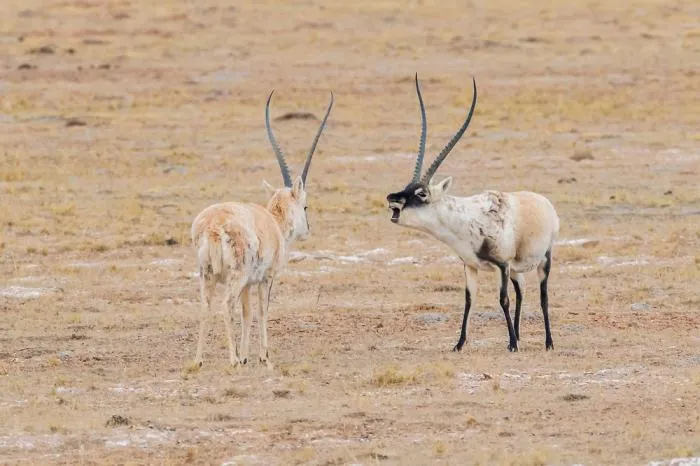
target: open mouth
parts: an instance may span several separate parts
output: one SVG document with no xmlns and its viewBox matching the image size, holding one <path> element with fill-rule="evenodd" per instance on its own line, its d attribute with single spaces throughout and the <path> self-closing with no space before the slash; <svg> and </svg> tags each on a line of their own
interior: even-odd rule
<svg viewBox="0 0 700 466">
<path fill-rule="evenodd" d="M 400 215 L 400 209 L 398 208 L 392 208 L 392 214 L 391 221 L 394 223 L 398 223 Z"/>
</svg>

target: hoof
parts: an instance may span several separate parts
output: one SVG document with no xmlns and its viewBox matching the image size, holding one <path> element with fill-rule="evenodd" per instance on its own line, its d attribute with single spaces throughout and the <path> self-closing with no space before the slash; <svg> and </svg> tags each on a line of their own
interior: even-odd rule
<svg viewBox="0 0 700 466">
<path fill-rule="evenodd" d="M 546 351 L 553 350 L 554 348 L 553 344 L 552 342 L 548 342 L 547 344 L 546 342 Z"/>
<path fill-rule="evenodd" d="M 262 358 L 262 356 L 259 360 L 260 364 L 264 364 L 267 368 L 267 369 L 271 369 L 270 370 L 274 368 L 273 364 L 266 358 Z"/>
<path fill-rule="evenodd" d="M 245 359 L 241 360 L 237 358 L 231 360 L 231 363 L 235 369 L 236 368 L 241 367 L 247 363 L 247 359 Z"/>
<path fill-rule="evenodd" d="M 518 348 L 517 344 L 510 344 L 508 347 L 508 351 L 511 352 L 518 352 Z"/>
</svg>

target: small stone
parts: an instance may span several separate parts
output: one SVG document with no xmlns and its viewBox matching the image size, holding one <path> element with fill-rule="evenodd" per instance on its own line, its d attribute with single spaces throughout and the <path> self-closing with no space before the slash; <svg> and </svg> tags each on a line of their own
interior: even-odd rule
<svg viewBox="0 0 700 466">
<path fill-rule="evenodd" d="M 315 120 L 317 119 L 315 115 L 309 112 L 288 112 L 281 116 L 275 118 L 275 121 L 279 121 L 296 120 L 294 119 L 303 120 Z"/>
<path fill-rule="evenodd" d="M 273 394 L 275 398 L 289 398 L 290 394 L 290 390 L 282 389 L 276 389 L 278 390 L 273 390 Z"/>
<path fill-rule="evenodd" d="M 163 173 L 167 174 L 171 173 L 175 173 L 183 175 L 187 173 L 187 168 L 183 165 L 169 165 L 163 168 Z"/>
<path fill-rule="evenodd" d="M 651 310 L 651 306 L 647 303 L 635 303 L 630 306 L 630 307 L 632 311 L 636 311 L 638 312 Z"/>
<path fill-rule="evenodd" d="M 87 123 L 79 119 L 76 118 L 72 118 L 66 121 L 66 125 L 67 127 L 86 126 Z"/>
<path fill-rule="evenodd" d="M 565 401 L 572 402 L 585 400 L 590 398 L 588 395 L 578 394 L 571 393 L 566 395 L 561 398 Z"/>
<path fill-rule="evenodd" d="M 577 162 L 587 160 L 594 160 L 594 156 L 592 155 L 591 151 L 587 150 L 578 150 L 574 152 L 574 154 L 569 158 Z"/>
<path fill-rule="evenodd" d="M 94 39 L 88 38 L 81 41 L 86 45 L 104 45 L 108 44 L 108 42 L 100 39 Z"/>
<path fill-rule="evenodd" d="M 30 52 L 32 54 L 55 54 L 55 50 L 52 46 L 46 45 L 40 47 L 31 49 Z"/>
<path fill-rule="evenodd" d="M 127 426 L 131 424 L 131 422 L 129 418 L 124 416 L 118 415 L 114 415 L 109 419 L 108 419 L 106 423 L 106 427 L 112 427 Z"/>
</svg>

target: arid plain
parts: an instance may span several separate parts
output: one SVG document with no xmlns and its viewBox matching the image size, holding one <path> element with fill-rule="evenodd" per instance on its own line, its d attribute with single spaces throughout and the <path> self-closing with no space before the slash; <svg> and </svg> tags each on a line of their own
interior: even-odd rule
<svg viewBox="0 0 700 466">
<path fill-rule="evenodd" d="M 180 2 L 3 0 L 0 11 L 0 462 L 36 464 L 639 464 L 700 455 L 700 230 L 700 7 L 692 2 L 638 0 L 627 4 L 595 1 L 339 2 Z M 264 133 L 263 103 L 274 87 L 273 119 L 296 111 L 321 116 L 332 88 L 337 100 L 308 179 L 311 238 L 300 244 L 274 290 L 270 313 L 271 371 L 254 362 L 236 371 L 229 366 L 220 315 L 215 321 L 201 370 L 192 367 L 200 311 L 194 254 L 189 241 L 189 223 L 202 208 L 222 200 L 266 201 L 262 179 L 280 186 L 282 178 Z M 553 201 L 562 222 L 550 283 L 550 309 L 555 350 L 547 353 L 535 275 L 528 275 L 520 353 L 507 353 L 507 331 L 498 303 L 496 275 L 481 273 L 469 340 L 462 353 L 450 352 L 458 336 L 463 303 L 463 269 L 456 256 L 433 238 L 392 225 L 384 198 L 407 183 L 418 144 L 419 112 L 411 77 L 421 75 L 428 116 L 428 157 L 433 158 L 461 123 L 471 99 L 471 76 L 476 76 L 480 97 L 471 127 L 436 176 L 453 175 L 452 194 L 469 195 L 486 189 L 539 191 Z M 272 123 L 294 170 L 299 170 L 319 120 L 282 117 Z"/>
</svg>

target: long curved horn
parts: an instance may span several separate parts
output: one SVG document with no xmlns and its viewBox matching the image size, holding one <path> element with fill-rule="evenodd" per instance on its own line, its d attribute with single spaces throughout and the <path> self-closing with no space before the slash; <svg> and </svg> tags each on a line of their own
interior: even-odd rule
<svg viewBox="0 0 700 466">
<path fill-rule="evenodd" d="M 420 106 L 421 116 L 421 133 L 418 153 L 414 170 L 413 177 L 411 181 L 413 183 L 418 182 L 420 177 L 424 158 L 427 133 L 427 125 L 425 109 L 419 85 L 418 76 L 416 72 L 415 79 L 416 90 Z"/>
<path fill-rule="evenodd" d="M 306 185 L 306 179 L 311 162 L 313 154 L 316 148 L 317 144 L 326 124 L 329 115 L 334 101 L 334 96 L 332 90 L 330 93 L 330 102 L 328 106 L 324 117 L 316 134 L 306 158 L 305 164 L 303 168 L 302 176 L 302 180 Z"/>
<path fill-rule="evenodd" d="M 422 182 L 429 183 L 436 171 L 449 153 L 460 139 L 466 130 L 469 124 L 474 112 L 477 99 L 477 90 L 475 80 L 473 77 L 473 101 L 467 117 L 463 124 L 448 143 L 442 150 L 435 160 L 428 169 L 422 179 Z"/>
<path fill-rule="evenodd" d="M 271 129 L 269 117 L 269 110 L 270 102 L 275 90 L 272 90 L 267 100 L 265 112 L 265 120 L 267 133 L 269 141 L 271 144 L 277 158 L 283 177 L 285 187 L 292 187 L 292 181 L 289 168 L 287 164 L 283 153 Z"/>
</svg>

